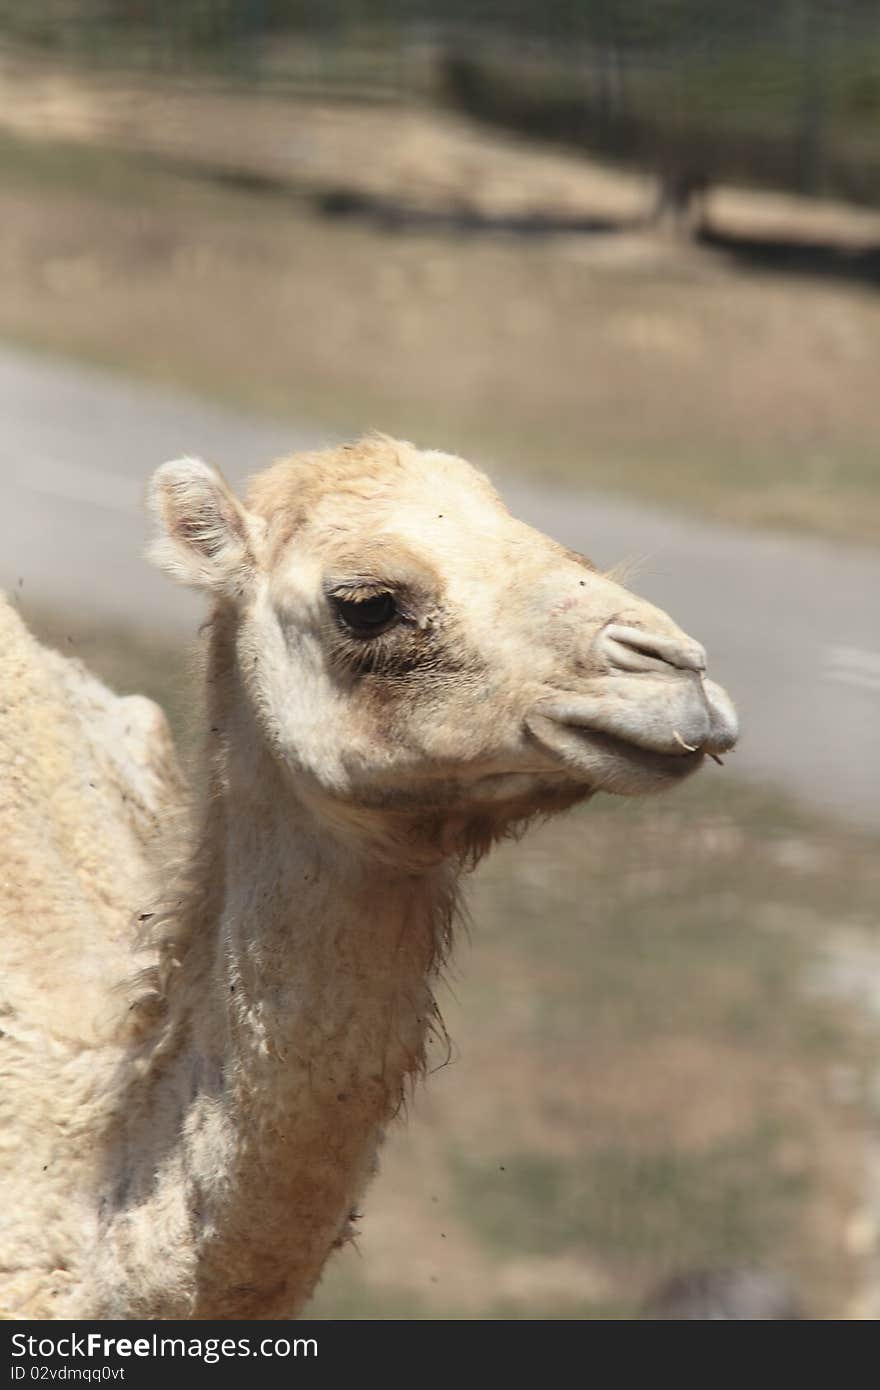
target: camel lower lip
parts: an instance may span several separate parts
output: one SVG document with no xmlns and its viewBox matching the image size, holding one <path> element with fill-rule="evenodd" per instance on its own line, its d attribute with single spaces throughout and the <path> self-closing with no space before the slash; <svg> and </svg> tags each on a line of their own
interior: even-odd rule
<svg viewBox="0 0 880 1390">
<path fill-rule="evenodd" d="M 588 725 L 544 717 L 532 720 L 530 725 L 533 736 L 564 765 L 568 775 L 574 775 L 596 789 L 605 789 L 629 795 L 655 790 L 686 779 L 703 764 L 707 750 L 703 746 L 691 752 L 683 747 L 675 751 L 651 749 L 619 735 L 597 730 Z"/>
<path fill-rule="evenodd" d="M 626 739 L 602 732 L 595 732 L 584 726 L 565 725 L 563 730 L 589 742 L 591 749 L 608 753 L 650 770 L 661 770 L 668 775 L 684 775 L 694 769 L 704 758 L 706 752 L 702 747 L 691 750 L 684 748 L 675 752 L 650 749 Z"/>
</svg>

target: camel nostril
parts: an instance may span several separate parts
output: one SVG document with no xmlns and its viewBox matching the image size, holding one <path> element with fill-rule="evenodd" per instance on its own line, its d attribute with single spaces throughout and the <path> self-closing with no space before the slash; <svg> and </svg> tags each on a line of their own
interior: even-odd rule
<svg viewBox="0 0 880 1390">
<path fill-rule="evenodd" d="M 700 644 L 687 637 L 673 637 L 611 622 L 604 628 L 599 637 L 600 651 L 610 665 L 618 669 L 633 672 L 660 670 L 670 667 L 702 674 L 706 669 L 706 652 Z"/>
</svg>

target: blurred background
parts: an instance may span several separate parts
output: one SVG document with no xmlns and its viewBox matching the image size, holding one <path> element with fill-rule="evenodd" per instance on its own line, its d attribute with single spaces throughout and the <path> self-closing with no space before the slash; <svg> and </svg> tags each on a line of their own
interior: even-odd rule
<svg viewBox="0 0 880 1390">
<path fill-rule="evenodd" d="M 518 513 L 605 565 L 628 561 L 632 585 L 702 639 L 743 716 L 743 744 L 728 761 L 662 802 L 598 802 L 496 853 L 471 884 L 472 925 L 441 1002 L 453 1045 L 390 1138 L 355 1248 L 335 1258 L 312 1308 L 315 1316 L 361 1318 L 876 1317 L 880 1311 L 880 795 L 880 5 L 877 1 L 495 0 L 0 0 L 0 581 L 43 637 L 86 661 L 120 691 L 140 690 L 162 701 L 190 758 L 194 699 L 187 654 L 200 611 L 143 563 L 142 489 L 151 468 L 185 451 L 215 459 L 237 483 L 277 454 L 377 428 L 463 454 L 489 470 Z"/>
</svg>

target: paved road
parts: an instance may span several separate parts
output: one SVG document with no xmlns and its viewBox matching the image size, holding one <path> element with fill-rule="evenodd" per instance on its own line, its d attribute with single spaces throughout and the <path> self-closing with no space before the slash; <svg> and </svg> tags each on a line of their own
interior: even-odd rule
<svg viewBox="0 0 880 1390">
<path fill-rule="evenodd" d="M 745 735 L 730 764 L 747 776 L 777 782 L 808 801 L 880 830 L 880 551 L 706 524 L 597 495 L 568 492 L 497 478 L 515 512 L 605 566 L 631 556 L 641 561 L 634 587 L 667 609 L 709 648 L 712 675 L 729 687 L 740 709 Z M 31 600 L 175 632 L 194 630 L 200 609 L 196 600 L 171 584 L 142 561 L 146 529 L 141 506 L 145 479 L 158 462 L 190 451 L 218 462 L 234 483 L 280 453 L 325 442 L 329 436 L 220 409 L 184 395 L 119 381 L 92 370 L 0 348 L 0 588 L 13 589 L 21 579 Z"/>
</svg>

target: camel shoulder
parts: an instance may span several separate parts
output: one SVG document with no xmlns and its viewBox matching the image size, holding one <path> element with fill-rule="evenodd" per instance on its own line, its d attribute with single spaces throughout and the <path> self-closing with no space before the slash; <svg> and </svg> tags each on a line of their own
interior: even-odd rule
<svg viewBox="0 0 880 1390">
<path fill-rule="evenodd" d="M 85 777 L 86 789 L 121 792 L 132 829 L 141 838 L 148 838 L 151 827 L 145 823 L 179 799 L 185 787 L 165 714 L 155 702 L 141 695 L 118 695 L 97 678 L 82 661 L 41 645 L 10 601 L 0 592 L 0 756 L 13 765 L 50 778 L 62 766 Z M 94 773 L 101 773 L 102 783 L 94 785 Z"/>
<path fill-rule="evenodd" d="M 165 825 L 183 800 L 184 786 L 165 716 L 156 704 L 140 696 L 117 696 L 79 661 L 41 646 L 10 603 L 0 598 L 0 883 L 0 960 L 6 1005 L 58 1036 L 75 1037 L 81 1018 L 101 1016 L 113 983 L 129 971 L 132 936 Z"/>
</svg>

